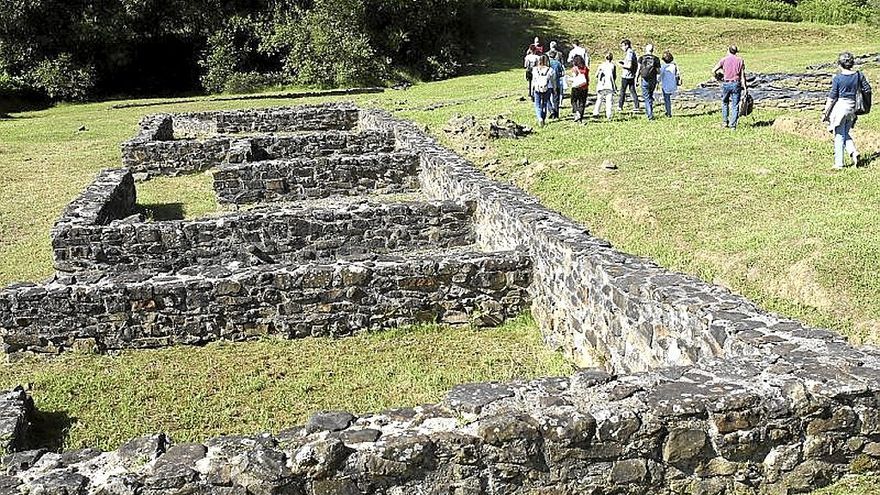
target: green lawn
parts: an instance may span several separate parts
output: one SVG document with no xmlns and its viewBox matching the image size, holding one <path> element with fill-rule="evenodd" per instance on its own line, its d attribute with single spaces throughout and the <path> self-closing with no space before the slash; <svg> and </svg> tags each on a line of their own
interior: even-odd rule
<svg viewBox="0 0 880 495">
<path fill-rule="evenodd" d="M 518 183 L 553 208 L 579 221 L 621 249 L 728 286 L 772 310 L 876 344 L 880 343 L 880 176 L 878 166 L 832 173 L 830 139 L 820 131 L 813 137 L 781 132 L 766 124 L 785 113 L 760 107 L 735 134 L 718 128 L 718 112 L 648 122 L 640 117 L 619 117 L 611 123 L 554 123 L 525 139 L 487 143 L 486 150 L 463 152 L 498 178 Z M 455 381 L 556 373 L 564 368 L 554 356 L 540 357 L 534 326 L 522 320 L 512 327 L 475 335 L 463 330 L 384 334 L 342 341 L 267 342 L 126 354 L 119 358 L 68 356 L 45 365 L 21 364 L 4 369 L 0 382 L 34 382 L 38 402 L 45 411 L 66 411 L 77 418 L 67 445 L 112 446 L 137 433 L 137 414 L 148 414 L 144 431 L 168 429 L 179 439 L 197 438 L 224 431 L 278 428 L 300 420 L 311 410 L 342 407 L 362 411 L 434 400 Z M 360 105 L 386 108 L 424 125 L 455 149 L 463 150 L 463 143 L 442 136 L 442 127 L 456 112 L 484 117 L 504 115 L 530 125 L 533 119 L 520 66 L 521 50 L 534 34 L 561 39 L 581 38 L 596 53 L 615 47 L 622 36 L 631 37 L 637 47 L 649 41 L 675 53 L 688 87 L 705 80 L 728 43 L 738 43 L 751 71 L 803 70 L 806 65 L 830 61 L 844 48 L 858 53 L 877 52 L 880 30 L 753 21 L 588 13 L 495 12 L 486 19 L 483 36 L 472 42 L 480 60 L 470 76 L 352 99 Z M 119 143 L 133 135 L 139 117 L 151 113 L 301 104 L 318 100 L 262 100 L 250 101 L 178 103 L 146 108 L 112 109 L 110 103 L 61 106 L 43 111 L 18 114 L 0 124 L 0 283 L 44 278 L 52 274 L 48 232 L 60 211 L 102 168 L 119 166 Z M 139 185 L 140 202 L 146 206 L 181 202 L 188 217 L 217 210 L 208 175 L 159 180 Z M 880 149 L 880 111 L 859 122 L 862 153 Z M 352 368 L 365 388 L 346 389 L 323 379 L 329 363 Z M 480 360 L 455 363 L 447 374 L 438 363 L 467 349 L 482 349 Z M 841 485 L 825 494 L 876 492 L 877 479 L 859 479 L 859 489 Z M 401 352 L 425 366 L 406 364 L 387 375 L 377 363 L 395 363 Z M 269 413 L 249 419 L 249 409 L 275 397 Z M 214 390 L 203 381 L 219 372 L 223 385 Z M 382 396 L 368 385 L 378 380 L 392 392 Z M 427 345 L 395 346 L 402 335 Z M 620 168 L 611 174 L 599 166 L 608 158 Z M 793 113 L 798 120 L 817 121 L 818 115 Z M 875 66 L 868 71 L 877 88 L 880 71 Z M 322 385 L 320 398 L 302 391 Z M 500 362 L 524 362 L 523 367 L 496 366 Z M 411 385 L 414 368 L 424 381 Z M 516 351 L 539 357 L 522 361 Z M 182 381 L 174 390 L 163 382 Z"/>
<path fill-rule="evenodd" d="M 568 375 L 573 370 L 560 355 L 545 348 L 531 318 L 520 317 L 497 329 L 479 330 L 464 328 L 420 327 L 367 334 L 345 339 L 313 338 L 294 341 L 270 339 L 251 343 L 216 343 L 203 348 L 183 347 L 151 351 L 125 352 L 118 356 L 67 355 L 49 362 L 28 362 L 0 368 L 0 389 L 18 384 L 33 383 L 32 393 L 40 413 L 38 429 L 42 442 L 55 447 L 59 429 L 68 429 L 64 448 L 94 447 L 112 450 L 133 437 L 164 431 L 178 442 L 197 441 L 223 434 L 250 434 L 262 431 L 276 431 L 302 423 L 315 411 L 344 409 L 357 414 L 437 402 L 457 383 Z"/>
</svg>

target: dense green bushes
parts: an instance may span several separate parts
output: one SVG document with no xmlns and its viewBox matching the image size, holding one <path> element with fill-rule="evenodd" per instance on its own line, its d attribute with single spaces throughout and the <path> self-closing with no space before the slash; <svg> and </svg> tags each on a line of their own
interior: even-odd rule
<svg viewBox="0 0 880 495">
<path fill-rule="evenodd" d="M 496 7 L 517 8 L 536 8 L 552 10 L 579 10 L 617 12 L 633 12 L 649 14 L 667 15 L 729 17 L 786 21 L 806 21 L 833 24 L 843 24 L 859 22 L 880 22 L 880 0 L 732 0 L 492 0 L 491 5 Z"/>
<path fill-rule="evenodd" d="M 483 0 L 225 0 L 11 0 L 0 2 L 0 98 L 36 94 L 52 100 L 78 100 L 99 95 L 176 93 L 202 89 L 212 92 L 252 91 L 270 86 L 295 84 L 327 87 L 382 83 L 404 73 L 431 80 L 456 75 L 468 53 L 460 47 L 459 40 L 470 40 L 473 11 Z"/>
</svg>

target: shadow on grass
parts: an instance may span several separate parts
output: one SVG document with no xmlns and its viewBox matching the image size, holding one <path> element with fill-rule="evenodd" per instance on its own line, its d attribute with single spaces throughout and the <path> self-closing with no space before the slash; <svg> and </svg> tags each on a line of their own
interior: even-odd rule
<svg viewBox="0 0 880 495">
<path fill-rule="evenodd" d="M 42 411 L 38 410 L 34 414 L 30 432 L 28 436 L 28 447 L 31 449 L 45 449 L 55 452 L 60 452 L 63 448 L 71 428 L 75 424 L 77 420 L 69 416 L 67 412 L 63 411 Z"/>
<path fill-rule="evenodd" d="M 523 67 L 523 62 L 526 50 L 535 36 L 540 37 L 545 49 L 549 49 L 549 42 L 555 39 L 566 52 L 571 48 L 567 33 L 546 13 L 532 11 L 509 9 L 487 9 L 483 15 L 485 22 L 481 23 L 482 37 L 475 40 L 475 63 L 471 65 L 467 71 L 467 75 L 473 75 L 495 73 Z"/>
<path fill-rule="evenodd" d="M 878 151 L 862 157 L 860 162 L 859 167 L 867 167 L 872 165 L 874 161 L 880 160 L 880 151 Z"/>
<path fill-rule="evenodd" d="M 139 205 L 140 210 L 150 219 L 154 221 L 158 221 L 181 220 L 185 218 L 185 211 L 183 203 L 175 202 L 177 203 L 149 204 Z"/>
</svg>

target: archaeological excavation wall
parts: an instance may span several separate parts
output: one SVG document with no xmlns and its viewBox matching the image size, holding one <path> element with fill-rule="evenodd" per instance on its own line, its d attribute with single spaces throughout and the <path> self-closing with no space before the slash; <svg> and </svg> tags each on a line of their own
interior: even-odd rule
<svg viewBox="0 0 880 495">
<path fill-rule="evenodd" d="M 102 171 L 84 195 L 71 204 L 53 228 L 52 239 L 56 269 L 61 272 L 92 270 L 170 272 L 195 265 L 214 265 L 236 262 L 244 266 L 313 261 L 330 261 L 345 256 L 396 253 L 422 249 L 445 249 L 473 244 L 472 205 L 454 201 L 408 201 L 382 202 L 353 199 L 348 202 L 337 200 L 323 204 L 290 204 L 239 211 L 203 219 L 146 222 L 134 211 L 134 184 L 130 172 L 121 169 Z M 124 207 L 115 208 L 99 222 L 82 212 L 94 211 L 120 191 L 125 191 Z"/>
<path fill-rule="evenodd" d="M 855 348 L 835 334 L 768 313 L 729 291 L 621 252 L 514 187 L 491 180 L 464 159 L 441 146 L 414 126 L 380 111 L 366 110 L 342 118 L 344 131 L 393 135 L 397 152 L 418 158 L 414 170 L 426 205 L 439 205 L 439 225 L 453 219 L 450 237 L 478 243 L 436 253 L 412 251 L 355 260 L 327 251 L 327 262 L 300 261 L 239 266 L 227 260 L 208 267 L 196 257 L 193 265 L 170 274 L 86 270 L 59 277 L 51 284 L 14 287 L 0 293 L 0 333 L 7 353 L 52 353 L 81 345 L 107 348 L 144 347 L 278 333 L 291 337 L 310 335 L 346 335 L 361 328 L 422 321 L 495 323 L 529 305 L 549 345 L 562 349 L 575 362 L 592 367 L 570 375 L 523 382 L 470 384 L 455 386 L 441 403 L 358 416 L 342 411 L 316 413 L 306 424 L 273 434 L 217 437 L 201 443 L 174 445 L 163 434 L 136 439 L 112 452 L 89 451 L 80 455 L 25 451 L 0 459 L 0 487 L 19 493 L 158 494 L 229 493 L 346 494 L 675 494 L 708 495 L 807 493 L 848 473 L 880 470 L 880 350 Z M 224 112 L 223 117 L 202 116 L 182 125 L 187 135 L 228 132 L 224 122 L 237 120 Z M 111 224 L 131 209 L 113 207 L 100 214 L 82 214 L 84 225 Z M 173 136 L 172 124 L 161 121 L 152 135 Z M 266 124 L 258 117 L 247 117 L 260 124 L 237 124 L 244 133 Z M 434 225 L 430 212 L 411 210 L 428 218 L 414 230 Z M 384 225 L 396 224 L 381 204 Z M 442 211 L 445 204 L 456 205 L 451 218 Z"/>
</svg>

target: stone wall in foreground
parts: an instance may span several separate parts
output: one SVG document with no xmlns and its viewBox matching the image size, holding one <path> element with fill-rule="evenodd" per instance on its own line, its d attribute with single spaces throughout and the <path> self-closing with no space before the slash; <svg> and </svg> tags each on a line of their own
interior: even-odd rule
<svg viewBox="0 0 880 495">
<path fill-rule="evenodd" d="M 146 222 L 137 217 L 127 220 L 93 223 L 73 213 L 100 209 L 94 205 L 122 188 L 133 184 L 131 174 L 114 171 L 102 173 L 84 197 L 75 201 L 58 223 L 52 234 L 55 268 L 62 272 L 93 270 L 168 272 L 196 265 L 215 265 L 235 262 L 247 266 L 280 263 L 286 264 L 317 260 L 330 261 L 340 257 L 371 253 L 380 254 L 423 249 L 440 249 L 464 246 L 474 242 L 471 220 L 473 208 L 467 204 L 451 201 L 377 203 L 363 200 L 314 206 L 285 205 L 280 207 L 265 207 L 197 220 Z"/>
<path fill-rule="evenodd" d="M 251 203 L 326 198 L 332 196 L 357 196 L 373 194 L 383 194 L 419 191 L 419 184 L 416 176 L 419 162 L 418 156 L 405 152 L 363 154 L 354 156 L 337 155 L 325 157 L 262 161 L 223 165 L 214 174 L 214 188 L 221 203 L 247 204 Z"/>
<path fill-rule="evenodd" d="M 540 379 L 528 382 L 474 384 L 455 387 L 442 403 L 360 416 L 344 412 L 317 413 L 304 425 L 274 434 L 219 437 L 197 444 L 170 445 L 163 435 L 135 439 L 114 452 L 89 451 L 79 456 L 38 452 L 19 454 L 30 461 L 22 470 L 13 458 L 4 462 L 8 477 L 0 477 L 0 484 L 27 493 L 149 494 L 178 495 L 197 493 L 225 494 L 276 493 L 311 495 L 403 494 L 718 495 L 808 493 L 847 472 L 877 469 L 880 463 L 880 361 L 878 355 L 840 348 L 824 340 L 799 339 L 768 345 L 763 358 L 707 359 L 691 369 L 675 368 L 619 377 L 597 371 L 580 371 L 569 377 Z"/>
<path fill-rule="evenodd" d="M 130 348 L 153 348 L 179 344 L 199 345 L 221 339 L 239 341 L 272 334 L 295 339 L 310 336 L 346 336 L 370 329 L 390 328 L 419 323 L 474 324 L 493 327 L 524 310 L 528 302 L 527 288 L 532 279 L 530 258 L 518 252 L 479 253 L 453 252 L 444 254 L 413 256 L 372 256 L 360 261 L 344 261 L 231 269 L 220 267 L 192 267 L 167 276 L 140 273 L 80 273 L 45 285 L 21 284 L 0 291 L 0 345 L 12 360 L 31 354 L 55 354 L 77 348 L 100 351 Z"/>
</svg>

